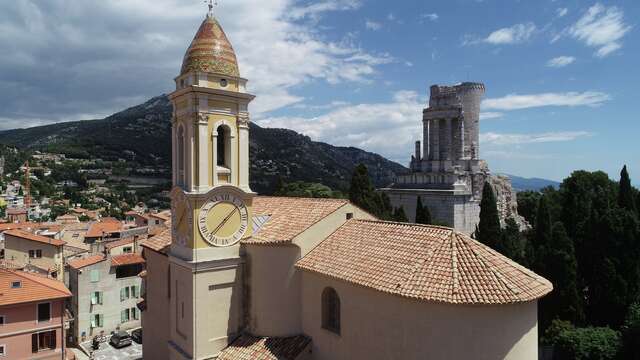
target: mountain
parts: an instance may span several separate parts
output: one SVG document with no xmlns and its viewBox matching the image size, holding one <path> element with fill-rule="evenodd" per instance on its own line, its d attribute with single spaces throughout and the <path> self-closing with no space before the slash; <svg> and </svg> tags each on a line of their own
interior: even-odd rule
<svg viewBox="0 0 640 360">
<path fill-rule="evenodd" d="M 546 179 L 538 178 L 526 178 L 507 174 L 503 174 L 511 178 L 512 186 L 516 191 L 525 191 L 529 190 L 534 191 L 538 191 L 543 188 L 550 186 L 556 188 L 560 187 L 560 182 L 555 181 Z"/>
<path fill-rule="evenodd" d="M 103 119 L 60 123 L 24 129 L 9 130 L 0 132 L 0 143 L 24 149 L 63 153 L 69 157 L 84 158 L 100 158 L 107 161 L 126 160 L 131 167 L 146 166 L 169 168 L 171 159 L 171 125 L 172 107 L 167 97 L 162 95 Z M 375 186 L 384 186 L 390 184 L 395 173 L 405 171 L 405 167 L 376 154 L 352 147 L 340 147 L 315 141 L 292 130 L 264 128 L 252 123 L 250 130 L 250 148 L 252 189 L 260 193 L 273 193 L 280 177 L 285 182 L 301 181 L 322 183 L 334 189 L 344 191 L 348 189 L 352 170 L 358 163 L 363 163 L 368 167 Z"/>
</svg>

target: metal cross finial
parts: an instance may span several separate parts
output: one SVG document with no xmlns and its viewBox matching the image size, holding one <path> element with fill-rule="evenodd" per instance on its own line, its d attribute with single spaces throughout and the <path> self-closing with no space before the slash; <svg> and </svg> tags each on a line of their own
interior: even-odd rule
<svg viewBox="0 0 640 360">
<path fill-rule="evenodd" d="M 208 4 L 209 11 L 208 12 L 208 16 L 213 17 L 213 10 L 214 6 L 217 6 L 218 4 L 217 0 L 205 0 L 204 3 L 207 4 Z"/>
</svg>

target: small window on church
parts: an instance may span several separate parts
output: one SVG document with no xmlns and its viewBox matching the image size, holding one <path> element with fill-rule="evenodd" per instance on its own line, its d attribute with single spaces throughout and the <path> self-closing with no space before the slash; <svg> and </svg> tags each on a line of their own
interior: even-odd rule
<svg viewBox="0 0 640 360">
<path fill-rule="evenodd" d="M 333 288 L 328 287 L 323 290 L 322 296 L 322 327 L 325 329 L 340 335 L 340 301 L 339 297 L 337 293 Z"/>
<path fill-rule="evenodd" d="M 228 85 L 228 81 L 225 79 L 221 79 L 220 82 L 220 86 L 224 88 L 225 87 Z"/>
<path fill-rule="evenodd" d="M 177 162 L 178 162 L 177 166 L 178 172 L 177 177 L 178 185 L 183 186 L 185 183 L 185 146 L 184 131 L 183 127 L 179 127 L 177 138 Z"/>
<path fill-rule="evenodd" d="M 347 213 L 346 215 L 346 219 L 349 220 L 353 218 L 353 213 Z"/>
</svg>

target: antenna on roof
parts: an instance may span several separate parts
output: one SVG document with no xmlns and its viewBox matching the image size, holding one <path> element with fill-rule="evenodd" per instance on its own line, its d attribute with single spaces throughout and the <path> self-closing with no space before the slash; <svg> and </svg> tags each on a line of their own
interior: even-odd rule
<svg viewBox="0 0 640 360">
<path fill-rule="evenodd" d="M 208 5 L 208 12 L 207 16 L 209 17 L 213 17 L 213 8 L 218 5 L 218 4 L 217 0 L 205 0 L 204 3 Z"/>
</svg>

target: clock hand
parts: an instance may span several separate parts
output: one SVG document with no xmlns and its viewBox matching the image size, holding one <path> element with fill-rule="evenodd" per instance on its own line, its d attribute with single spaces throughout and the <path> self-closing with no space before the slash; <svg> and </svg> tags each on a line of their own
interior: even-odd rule
<svg viewBox="0 0 640 360">
<path fill-rule="evenodd" d="M 216 234 L 233 215 L 237 209 L 237 207 L 234 207 L 234 208 L 222 221 L 212 232 L 212 234 Z"/>
</svg>

